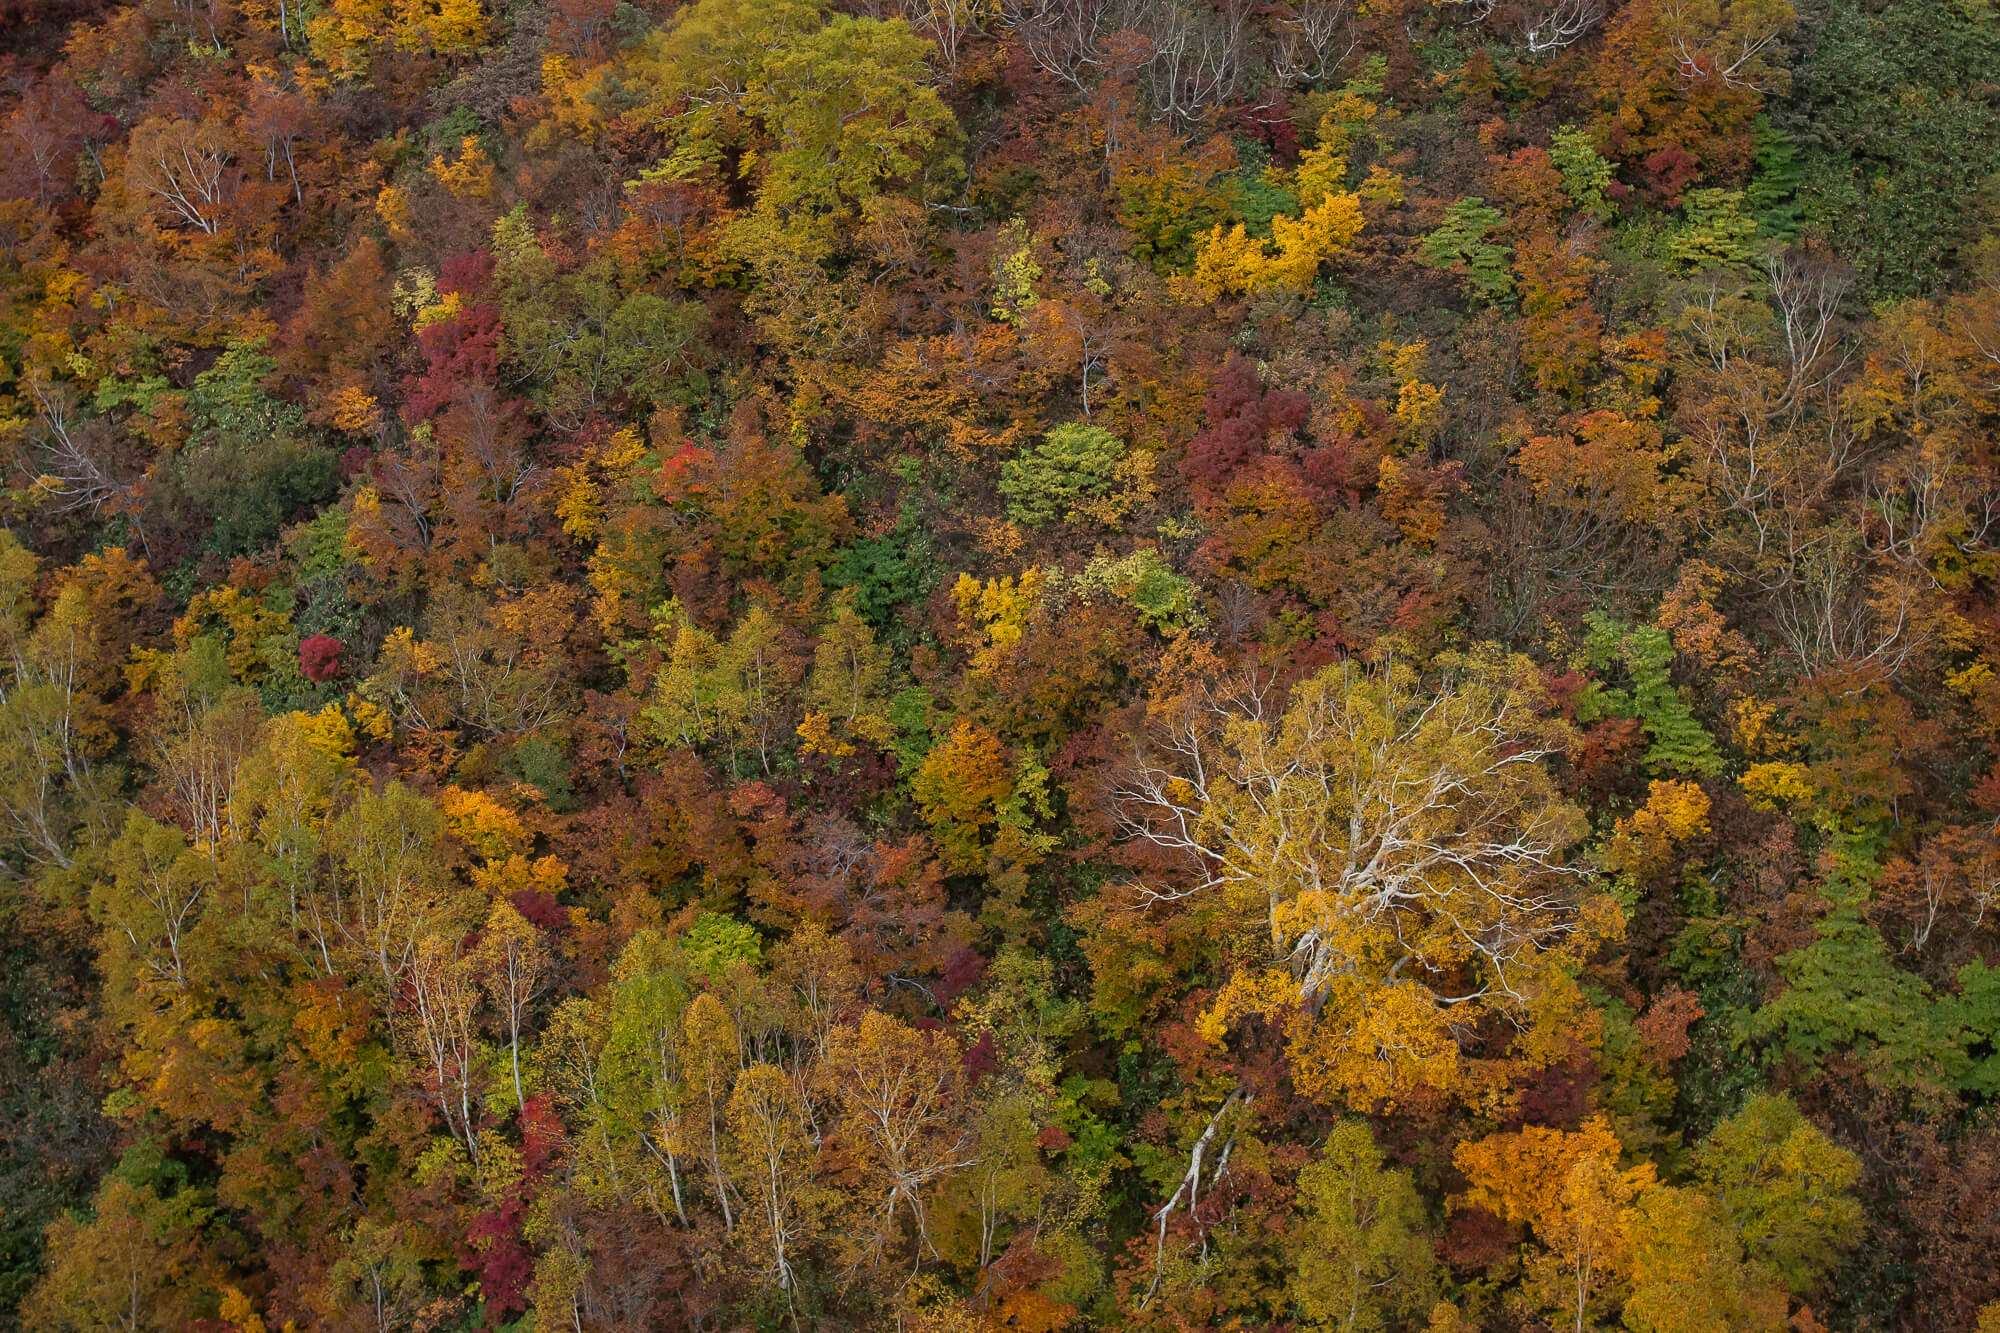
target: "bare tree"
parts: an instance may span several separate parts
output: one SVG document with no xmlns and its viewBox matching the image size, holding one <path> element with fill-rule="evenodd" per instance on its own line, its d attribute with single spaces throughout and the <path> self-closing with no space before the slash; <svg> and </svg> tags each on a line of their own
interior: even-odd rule
<svg viewBox="0 0 2000 1333">
<path fill-rule="evenodd" d="M 1571 46 L 1598 26 L 1608 14 L 1606 0 L 1556 0 L 1555 4 L 1540 13 L 1527 27 L 1525 37 L 1529 51 L 1536 56 L 1548 55 Z"/>
<path fill-rule="evenodd" d="M 1270 58 L 1273 76 L 1283 86 L 1314 82 L 1329 76 L 1358 45 L 1359 39 L 1352 30 L 1349 0 L 1302 0 L 1281 12 L 1276 21 L 1276 42 Z"/>
</svg>

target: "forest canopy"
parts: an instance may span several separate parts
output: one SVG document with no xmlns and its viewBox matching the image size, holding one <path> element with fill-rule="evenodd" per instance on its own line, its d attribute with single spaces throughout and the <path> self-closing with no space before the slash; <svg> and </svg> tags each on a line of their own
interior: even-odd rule
<svg viewBox="0 0 2000 1333">
<path fill-rule="evenodd" d="M 0 0 L 0 1326 L 35 1333 L 637 1333 L 641 1330 L 1071 1333 L 2000 1333 L 2000 8 L 1986 0 Z"/>
</svg>

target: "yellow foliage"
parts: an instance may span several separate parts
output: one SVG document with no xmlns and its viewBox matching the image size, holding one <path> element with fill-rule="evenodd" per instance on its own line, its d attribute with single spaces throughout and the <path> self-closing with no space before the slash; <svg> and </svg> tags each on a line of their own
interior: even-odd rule
<svg viewBox="0 0 2000 1333">
<path fill-rule="evenodd" d="M 1230 293 L 1251 295 L 1283 290 L 1303 292 L 1311 287 L 1321 265 L 1345 252 L 1364 225 L 1358 195 L 1330 192 L 1296 217 L 1281 215 L 1272 218 L 1273 239 L 1269 244 L 1250 237 L 1242 223 L 1226 230 L 1218 224 L 1202 242 L 1191 274 L 1194 291 L 1201 299 L 1212 300 Z"/>
<path fill-rule="evenodd" d="M 1350 146 L 1351 137 L 1347 128 L 1330 114 L 1323 118 L 1316 144 L 1301 153 L 1299 162 L 1293 173 L 1293 185 L 1301 199 L 1318 198 L 1339 191 L 1345 182 L 1347 171 L 1346 159 Z"/>
<path fill-rule="evenodd" d="M 266 650 L 291 632 L 290 612 L 267 609 L 259 599 L 230 585 L 205 590 L 192 598 L 185 614 L 172 627 L 176 647 L 184 650 L 202 633 L 219 627 L 226 636 L 226 656 L 232 676 L 244 683 L 254 683 L 268 675 L 274 654 Z"/>
<path fill-rule="evenodd" d="M 1412 378 L 1400 386 L 1395 414 L 1408 439 L 1417 440 L 1427 438 L 1442 419 L 1443 387 Z"/>
<path fill-rule="evenodd" d="M 266 1333 L 266 1325 L 258 1314 L 249 1298 L 236 1287 L 231 1286 L 224 1289 L 220 1307 L 220 1318 L 238 1333 Z"/>
<path fill-rule="evenodd" d="M 953 589 L 961 625 L 982 633 L 987 643 L 974 651 L 974 666 L 981 670 L 990 669 L 1000 657 L 1019 643 L 1045 593 L 1053 590 L 1048 575 L 1038 567 L 1030 567 L 1017 578 L 1006 577 L 982 583 L 969 574 L 961 574 Z"/>
<path fill-rule="evenodd" d="M 1454 1162 L 1469 1180 L 1470 1188 L 1457 1201 L 1464 1206 L 1482 1207 L 1508 1221 L 1525 1223 L 1537 1229 L 1560 1216 L 1568 1179 L 1577 1163 L 1589 1158 L 1614 1167 L 1623 1148 L 1603 1115 L 1594 1115 L 1573 1132 L 1535 1125 L 1461 1144 L 1454 1150 Z"/>
<path fill-rule="evenodd" d="M 477 0 L 398 0 L 399 44 L 408 49 L 428 48 L 435 53 L 456 53 L 466 51 L 477 45 L 486 32 L 486 16 Z"/>
<path fill-rule="evenodd" d="M 1630 816 L 1618 820 L 1607 850 L 1607 862 L 1613 871 L 1638 878 L 1649 877 L 1665 867 L 1676 850 L 1708 831 L 1709 798 L 1702 788 L 1694 782 L 1653 780 L 1646 804 Z"/>
<path fill-rule="evenodd" d="M 364 436 L 373 435 L 381 428 L 382 418 L 378 400 L 357 385 L 348 384 L 337 390 L 332 399 L 332 423 L 335 429 L 343 433 Z"/>
<path fill-rule="evenodd" d="M 1736 744 L 1747 753 L 1754 755 L 1771 753 L 1791 744 L 1791 738 L 1772 724 L 1777 711 L 1775 705 L 1747 696 L 1736 699 L 1728 710 L 1733 738 Z"/>
<path fill-rule="evenodd" d="M 316 714 L 294 713 L 304 736 L 313 749 L 330 759 L 343 760 L 353 756 L 356 743 L 355 733 L 337 705 L 329 703 Z"/>
<path fill-rule="evenodd" d="M 825 713 L 815 711 L 807 713 L 795 730 L 801 741 L 801 752 L 807 754 L 820 754 L 836 758 L 843 758 L 853 755 L 856 748 L 851 744 L 840 740 L 833 734 L 828 717 Z"/>
<path fill-rule="evenodd" d="M 492 861 L 523 851 L 528 841 L 528 831 L 517 816 L 483 793 L 468 791 L 452 786 L 441 791 L 437 803 L 450 831 L 485 860 Z"/>
<path fill-rule="evenodd" d="M 492 901 L 504 899 L 523 889 L 535 889 L 551 896 L 560 895 L 567 887 L 567 865 L 557 857 L 547 856 L 531 860 L 524 855 L 510 854 L 473 869 L 471 876 L 474 886 Z"/>
<path fill-rule="evenodd" d="M 1441 534 L 1446 515 L 1441 496 L 1430 486 L 1423 484 L 1421 471 L 1394 457 L 1387 457 L 1379 465 L 1379 507 L 1411 543 L 1421 545 L 1433 544 Z"/>
<path fill-rule="evenodd" d="M 1995 676 L 1991 666 L 1981 659 L 1958 671 L 1949 673 L 1944 677 L 1946 686 L 1955 693 L 1968 698 L 1975 696 Z"/>
<path fill-rule="evenodd" d="M 1374 200 L 1392 207 L 1400 207 L 1405 200 L 1406 188 L 1404 177 L 1400 173 L 1392 172 L 1378 163 L 1371 166 L 1369 174 L 1359 186 L 1357 192 L 1361 198 Z"/>
<path fill-rule="evenodd" d="M 344 703 L 360 733 L 378 744 L 388 743 L 393 734 L 393 721 L 388 711 L 377 704 L 350 693 Z"/>
<path fill-rule="evenodd" d="M 595 537 L 602 522 L 602 492 L 604 487 L 621 485 L 628 480 L 633 469 L 646 456 L 646 446 L 636 430 L 625 426 L 601 444 L 591 447 L 576 464 L 559 467 L 556 472 L 561 484 L 555 509 L 566 533 L 581 542 Z"/>
<path fill-rule="evenodd" d="M 332 0 L 325 10 L 310 20 L 307 26 L 308 46 L 313 56 L 327 67 L 335 78 L 345 80 L 359 79 L 367 73 L 369 47 L 386 36 L 390 23 L 387 0 Z"/>
<path fill-rule="evenodd" d="M 385 671 L 419 678 L 435 673 L 441 664 L 435 649 L 428 644 L 416 639 L 414 632 L 410 627 L 396 627 L 384 640 L 381 660 Z"/>
<path fill-rule="evenodd" d="M 1445 1093 L 1460 1092 L 1466 1073 L 1451 1015 L 1424 987 L 1409 982 L 1376 987 L 1349 977 L 1331 988 L 1330 1002 L 1318 1017 L 1297 1013 L 1288 1028 L 1288 1049 L 1299 1090 L 1328 1104 L 1343 1100 L 1356 1111 L 1391 1111 L 1413 1086 Z"/>
<path fill-rule="evenodd" d="M 1781 804 L 1806 804 L 1811 802 L 1816 790 L 1804 765 L 1789 762 L 1772 761 L 1754 764 L 1738 781 L 1749 795 L 1753 806 L 1765 810 L 1775 809 Z"/>
<path fill-rule="evenodd" d="M 378 192 L 374 205 L 375 211 L 384 224 L 391 239 L 398 244 L 407 244 L 414 236 L 408 196 L 406 191 L 396 185 L 386 185 Z"/>
<path fill-rule="evenodd" d="M 492 196 L 495 184 L 495 169 L 476 136 L 467 135 L 462 138 L 456 159 L 448 159 L 442 154 L 433 157 L 428 166 L 429 174 L 457 199 L 483 199 Z"/>
</svg>

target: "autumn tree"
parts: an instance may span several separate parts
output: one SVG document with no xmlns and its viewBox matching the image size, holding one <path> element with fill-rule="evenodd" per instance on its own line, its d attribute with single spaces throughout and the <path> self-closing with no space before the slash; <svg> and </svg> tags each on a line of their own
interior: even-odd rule
<svg viewBox="0 0 2000 1333">
<path fill-rule="evenodd" d="M 1225 921 L 1264 957 L 1237 970 L 1206 1021 L 1216 1036 L 1243 1013 L 1292 1014 L 1292 1054 L 1302 1082 L 1323 1097 L 1366 1105 L 1422 1085 L 1448 1089 L 1465 1079 L 1459 1035 L 1478 1013 L 1508 1014 L 1522 1029 L 1517 1050 L 1528 1059 L 1559 1036 L 1577 1001 L 1564 960 L 1609 927 L 1561 856 L 1581 835 L 1579 820 L 1541 764 L 1565 743 L 1562 729 L 1545 718 L 1540 683 L 1528 662 L 1491 650 L 1438 662 L 1435 685 L 1394 655 L 1372 668 L 1347 663 L 1299 683 L 1282 709 L 1264 682 L 1205 688 L 1155 702 L 1150 740 L 1117 788 L 1119 821 L 1127 839 L 1174 855 L 1184 873 L 1141 889 L 1144 901 L 1195 906 L 1215 897 Z"/>
</svg>

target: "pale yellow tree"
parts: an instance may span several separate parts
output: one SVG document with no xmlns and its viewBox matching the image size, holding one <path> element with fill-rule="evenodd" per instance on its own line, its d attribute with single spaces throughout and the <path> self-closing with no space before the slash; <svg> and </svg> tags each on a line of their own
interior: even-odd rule
<svg viewBox="0 0 2000 1333">
<path fill-rule="evenodd" d="M 1204 1022 L 1214 1040 L 1242 1013 L 1291 1014 L 1292 1056 L 1305 1089 L 1363 1107 L 1420 1085 L 1450 1089 L 1463 1075 L 1458 1036 L 1490 1016 L 1517 1027 L 1516 1055 L 1548 1059 L 1579 1002 L 1569 974 L 1575 957 L 1595 936 L 1617 929 L 1616 906 L 1593 898 L 1564 855 L 1585 830 L 1581 814 L 1562 797 L 1543 762 L 1567 743 L 1530 662 L 1490 648 L 1438 660 L 1430 682 L 1394 656 L 1371 668 L 1345 662 L 1298 684 L 1283 706 L 1268 684 L 1197 685 L 1154 704 L 1148 737 L 1116 793 L 1124 835 L 1177 858 L 1185 869 L 1178 882 L 1142 886 L 1136 899 L 1148 907 L 1202 904 L 1239 937 L 1250 963 L 1237 968 Z"/>
<path fill-rule="evenodd" d="M 759 1062 L 742 1071 L 736 1080 L 727 1107 L 729 1161 L 733 1175 L 748 1203 L 738 1231 L 738 1241 L 761 1265 L 765 1274 L 790 1299 L 797 1281 L 793 1261 L 813 1235 L 824 1192 L 812 1180 L 815 1149 L 805 1127 L 802 1105 L 794 1082 L 784 1069 Z"/>
<path fill-rule="evenodd" d="M 521 1069 L 521 1039 L 528 1007 L 544 985 L 551 961 L 538 931 L 510 902 L 495 902 L 488 915 L 473 959 L 480 983 L 507 1036 L 516 1105 L 525 1103 Z"/>
<path fill-rule="evenodd" d="M 921 1031 L 875 1009 L 868 1009 L 856 1025 L 836 1030 L 822 1075 L 836 1103 L 842 1136 L 858 1148 L 866 1163 L 874 1202 L 859 1253 L 865 1260 L 880 1256 L 893 1241 L 899 1217 L 907 1213 L 919 1257 L 934 1250 L 928 1234 L 926 1207 L 928 1193 L 945 1178 L 976 1163 L 969 1113 L 963 1102 L 962 1069 L 958 1044 L 947 1034 Z"/>
</svg>

